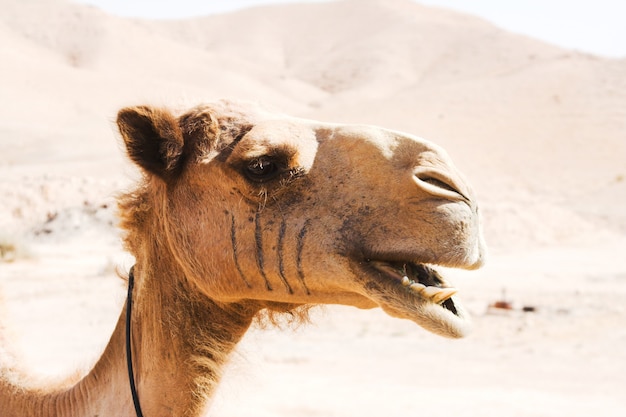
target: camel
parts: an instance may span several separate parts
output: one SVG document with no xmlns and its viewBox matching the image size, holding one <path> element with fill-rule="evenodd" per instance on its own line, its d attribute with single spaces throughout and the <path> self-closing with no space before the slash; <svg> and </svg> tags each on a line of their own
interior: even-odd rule
<svg viewBox="0 0 626 417">
<path fill-rule="evenodd" d="M 409 319 L 431 332 L 448 337 L 462 337 L 469 330 L 469 318 L 456 295 L 457 290 L 437 271 L 437 266 L 470 269 L 479 268 L 486 258 L 480 217 L 472 190 L 441 147 L 408 134 L 372 126 L 323 123 L 281 115 L 250 104 L 220 101 L 177 113 L 162 107 L 142 106 L 120 109 L 116 121 L 128 155 L 144 175 L 135 189 L 119 196 L 119 212 L 126 248 L 136 259 L 129 278 L 129 296 L 105 351 L 88 373 L 69 378 L 58 387 L 32 387 L 14 366 L 0 369 L 0 415 L 18 416 L 198 416 L 206 412 L 224 364 L 242 336 L 259 314 L 304 316 L 309 305 L 340 304 L 366 309 L 379 307 L 393 317 Z"/>
</svg>

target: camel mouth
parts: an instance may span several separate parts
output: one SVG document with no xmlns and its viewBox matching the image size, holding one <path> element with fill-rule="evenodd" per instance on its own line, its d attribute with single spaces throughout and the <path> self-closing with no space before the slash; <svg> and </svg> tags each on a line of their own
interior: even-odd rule
<svg viewBox="0 0 626 417">
<path fill-rule="evenodd" d="M 434 269 L 428 265 L 410 262 L 394 262 L 372 261 L 372 266 L 380 272 L 396 281 L 408 291 L 414 295 L 418 295 L 425 300 L 439 305 L 443 308 L 458 316 L 459 312 L 452 297 L 459 291 L 456 288 L 449 286 L 440 274 Z"/>
<path fill-rule="evenodd" d="M 441 336 L 456 338 L 465 336 L 470 330 L 470 320 L 456 296 L 459 291 L 449 284 L 432 265 L 411 261 L 366 260 L 365 264 L 361 264 L 368 277 L 365 288 L 368 296 L 390 315 L 411 320 L 428 330 Z"/>
</svg>

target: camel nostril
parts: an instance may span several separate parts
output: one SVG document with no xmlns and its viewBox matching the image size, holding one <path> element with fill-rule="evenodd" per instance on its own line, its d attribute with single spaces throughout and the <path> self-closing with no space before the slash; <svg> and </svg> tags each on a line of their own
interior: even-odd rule
<svg viewBox="0 0 626 417">
<path fill-rule="evenodd" d="M 442 194 L 451 197 L 462 197 L 463 200 L 469 200 L 457 187 L 452 179 L 443 174 L 431 172 L 420 172 L 413 174 L 419 184 L 425 189 L 430 192 L 434 192 L 436 194 Z"/>
<path fill-rule="evenodd" d="M 454 192 L 459 193 L 455 188 L 448 184 L 438 179 L 430 177 L 418 176 L 416 177 L 422 181 L 438 187 Z"/>
</svg>

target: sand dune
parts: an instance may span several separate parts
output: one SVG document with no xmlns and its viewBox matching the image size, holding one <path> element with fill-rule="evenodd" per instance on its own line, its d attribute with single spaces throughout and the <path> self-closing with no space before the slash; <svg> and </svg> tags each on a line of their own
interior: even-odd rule
<svg viewBox="0 0 626 417">
<path fill-rule="evenodd" d="M 622 393 L 626 385 L 626 337 L 622 302 L 626 293 L 626 209 L 626 60 L 606 59 L 560 48 L 507 32 L 481 19 L 404 0 L 363 0 L 258 7 L 227 14 L 176 21 L 148 21 L 115 17 L 100 10 L 59 0 L 38 1 L 0 0 L 0 107 L 0 244 L 17 247 L 0 266 L 0 280 L 18 349 L 31 369 L 45 374 L 71 369 L 77 363 L 89 364 L 105 341 L 122 301 L 123 286 L 113 278 L 114 265 L 129 266 L 114 228 L 114 192 L 126 186 L 137 174 L 124 160 L 112 122 L 119 107 L 150 102 L 180 108 L 223 97 L 255 100 L 298 116 L 340 122 L 374 124 L 418 134 L 443 145 L 474 185 L 481 201 L 493 260 L 485 270 L 472 273 L 455 272 L 477 319 L 477 333 L 454 345 L 425 334 L 409 323 L 398 323 L 380 313 L 332 309 L 295 335 L 276 332 L 254 333 L 244 343 L 214 407 L 218 416 L 295 416 L 437 414 L 443 401 L 456 415 L 562 416 L 623 415 L 626 409 Z M 539 307 L 535 314 L 487 312 L 487 305 L 500 296 L 503 287 L 519 307 L 529 303 Z"/>
</svg>

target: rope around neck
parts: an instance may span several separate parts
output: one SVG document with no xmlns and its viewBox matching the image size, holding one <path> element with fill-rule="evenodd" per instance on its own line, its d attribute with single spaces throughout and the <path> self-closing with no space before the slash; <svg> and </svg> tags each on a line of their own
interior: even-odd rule
<svg viewBox="0 0 626 417">
<path fill-rule="evenodd" d="M 128 280 L 128 288 L 126 312 L 126 352 L 127 364 L 130 386 L 133 402 L 137 417 L 143 417 L 138 395 L 135 383 L 132 360 L 131 337 L 131 323 L 132 301 L 132 296 L 134 284 L 134 266 L 130 268 Z"/>
</svg>

